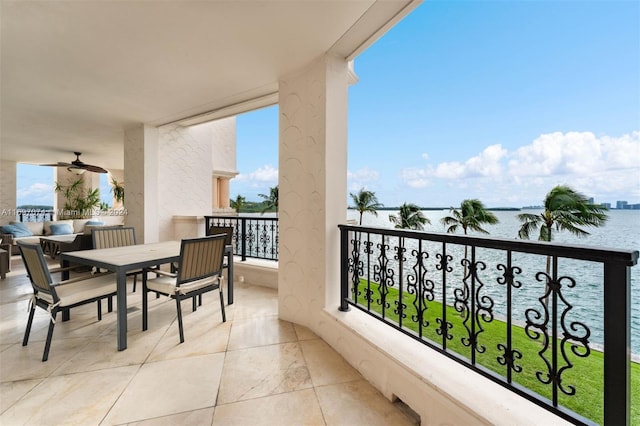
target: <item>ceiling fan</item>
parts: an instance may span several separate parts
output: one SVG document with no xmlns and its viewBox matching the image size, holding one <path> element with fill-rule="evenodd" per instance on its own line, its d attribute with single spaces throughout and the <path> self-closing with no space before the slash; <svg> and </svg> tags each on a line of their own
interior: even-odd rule
<svg viewBox="0 0 640 426">
<path fill-rule="evenodd" d="M 101 167 L 84 163 L 79 158 L 81 154 L 80 152 L 74 152 L 77 158 L 70 163 L 60 162 L 53 164 L 41 164 L 42 166 L 65 167 L 70 171 L 78 175 L 79 175 L 87 171 L 98 173 L 108 173 L 108 171 Z"/>
</svg>

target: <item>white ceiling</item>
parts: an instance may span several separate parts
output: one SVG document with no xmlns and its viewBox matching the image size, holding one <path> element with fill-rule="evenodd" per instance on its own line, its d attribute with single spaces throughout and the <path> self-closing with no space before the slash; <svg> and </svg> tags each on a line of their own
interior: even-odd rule
<svg viewBox="0 0 640 426">
<path fill-rule="evenodd" d="M 0 158 L 8 160 L 37 164 L 74 160 L 73 151 L 81 151 L 83 162 L 116 169 L 123 169 L 123 129 L 138 123 L 160 125 L 276 92 L 278 78 L 302 67 L 324 53 L 329 52 L 351 59 L 416 6 L 420 0 L 391 0 L 205 1 L 45 1 L 0 0 Z"/>
</svg>

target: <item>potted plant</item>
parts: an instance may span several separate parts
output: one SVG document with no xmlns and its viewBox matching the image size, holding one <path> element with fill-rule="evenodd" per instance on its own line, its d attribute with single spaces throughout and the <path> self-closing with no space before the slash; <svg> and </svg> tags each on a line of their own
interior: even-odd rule
<svg viewBox="0 0 640 426">
<path fill-rule="evenodd" d="M 100 205 L 100 196 L 99 189 L 85 188 L 83 178 L 81 177 L 75 181 L 68 185 L 62 185 L 58 182 L 55 182 L 55 191 L 62 193 L 65 198 L 64 211 L 61 215 L 63 219 L 76 219 L 91 218 L 94 209 Z"/>
<path fill-rule="evenodd" d="M 119 203 L 122 205 L 124 203 L 124 199 L 125 195 L 124 186 L 123 182 L 119 182 L 113 178 L 112 177 L 111 183 L 112 187 L 111 191 L 112 191 L 115 202 Z"/>
</svg>

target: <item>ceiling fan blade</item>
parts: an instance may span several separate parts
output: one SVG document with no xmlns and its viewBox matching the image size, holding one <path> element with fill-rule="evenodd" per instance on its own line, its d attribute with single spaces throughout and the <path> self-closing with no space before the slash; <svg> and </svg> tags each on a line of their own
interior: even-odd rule
<svg viewBox="0 0 640 426">
<path fill-rule="evenodd" d="M 57 162 L 59 163 L 47 164 L 40 164 L 40 166 L 59 167 L 70 167 L 74 166 L 73 164 L 69 163 L 61 162 Z"/>
<path fill-rule="evenodd" d="M 107 173 L 109 172 L 105 169 L 101 167 L 93 165 L 85 164 L 81 167 L 88 171 L 96 173 Z"/>
</svg>

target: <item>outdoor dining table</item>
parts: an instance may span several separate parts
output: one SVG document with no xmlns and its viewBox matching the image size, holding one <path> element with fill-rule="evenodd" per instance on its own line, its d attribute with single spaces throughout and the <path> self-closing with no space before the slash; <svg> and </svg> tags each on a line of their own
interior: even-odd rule
<svg viewBox="0 0 640 426">
<path fill-rule="evenodd" d="M 72 263 L 92 266 L 114 272 L 117 277 L 117 293 L 116 297 L 117 319 L 117 347 L 120 352 L 127 348 L 127 272 L 138 269 L 153 267 L 157 265 L 168 264 L 179 260 L 181 241 L 166 241 L 164 242 L 125 246 L 112 248 L 66 252 L 60 254 L 61 266 L 66 269 Z M 233 304 L 233 247 L 229 244 L 225 249 L 228 267 L 228 304 Z M 65 269 L 62 273 L 63 280 L 69 279 L 69 271 Z"/>
</svg>

